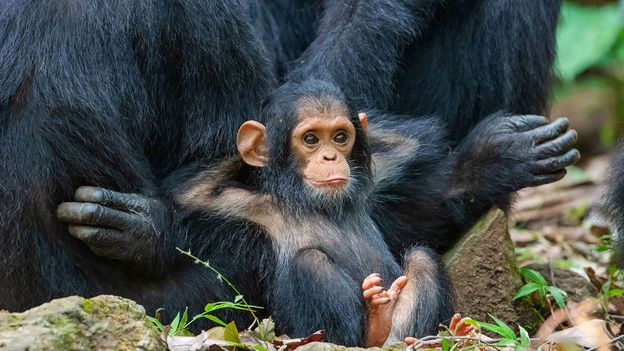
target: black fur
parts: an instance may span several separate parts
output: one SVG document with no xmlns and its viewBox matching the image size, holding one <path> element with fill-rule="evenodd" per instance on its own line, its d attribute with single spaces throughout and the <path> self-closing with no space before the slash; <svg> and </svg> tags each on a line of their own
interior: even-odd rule
<svg viewBox="0 0 624 351">
<path fill-rule="evenodd" d="M 448 130 L 447 137 L 428 137 L 424 139 L 457 150 L 455 159 L 440 167 L 441 150 L 430 154 L 430 160 L 413 162 L 404 158 L 403 172 L 395 178 L 386 196 L 381 197 L 375 217 L 388 235 L 394 252 L 400 253 L 409 242 L 415 241 L 443 250 L 451 246 L 459 236 L 493 205 L 508 209 L 512 192 L 531 182 L 530 175 L 520 176 L 513 172 L 518 154 L 514 152 L 493 162 L 503 166 L 488 170 L 495 157 L 489 157 L 492 148 L 510 150 L 513 143 L 501 141 L 492 146 L 482 132 L 470 133 L 485 118 L 495 119 L 514 114 L 540 114 L 544 112 L 551 82 L 555 43 L 555 32 L 561 1 L 525 2 L 482 0 L 445 1 L 435 0 L 399 1 L 392 0 L 320 2 L 281 0 L 256 0 L 249 3 L 255 26 L 269 51 L 274 53 L 275 67 L 285 82 L 313 78 L 329 81 L 338 86 L 360 111 L 383 110 L 381 118 L 371 114 L 371 121 L 387 119 L 387 114 L 394 115 L 391 129 L 403 133 L 418 130 L 426 134 L 433 129 Z M 451 171 L 452 189 L 460 189 L 449 198 L 441 176 Z M 467 179 L 461 174 L 471 168 L 459 164 L 471 164 L 479 169 L 479 179 Z M 424 183 L 415 183 L 408 170 L 415 174 L 430 175 Z M 461 189 L 465 182 L 471 182 L 471 189 Z M 480 153 L 476 155 L 462 151 L 469 149 Z M 280 10 L 260 11 L 267 6 Z M 370 145 L 374 154 L 376 146 L 374 140 Z"/>
<path fill-rule="evenodd" d="M 241 219 L 248 222 L 250 227 L 260 226 L 265 237 L 272 239 L 272 265 L 260 264 L 265 271 L 259 274 L 266 279 L 264 304 L 275 321 L 279 331 L 292 336 L 304 336 L 320 329 L 326 330 L 328 341 L 346 345 L 363 345 L 366 340 L 366 324 L 367 311 L 361 288 L 362 283 L 368 275 L 378 271 L 388 285 L 401 275 L 401 264 L 416 266 L 411 270 L 407 268 L 410 287 L 417 291 L 410 301 L 408 296 L 398 301 L 397 312 L 410 316 L 404 323 L 393 325 L 391 341 L 400 341 L 411 335 L 423 336 L 434 332 L 440 323 L 449 319 L 453 313 L 451 287 L 437 254 L 425 248 L 411 247 L 405 261 L 394 258 L 380 230 L 371 216 L 377 185 L 384 187 L 388 184 L 374 184 L 370 153 L 368 148 L 366 135 L 354 111 L 349 117 L 356 130 L 355 143 L 348 160 L 351 171 L 348 188 L 339 195 L 319 194 L 303 182 L 299 164 L 291 146 L 291 135 L 300 118 L 292 108 L 301 99 L 314 99 L 319 103 L 345 101 L 343 94 L 330 84 L 315 79 L 299 83 L 291 82 L 279 88 L 264 105 L 261 115 L 266 122 L 269 163 L 250 181 L 236 174 L 210 173 L 197 177 L 190 185 L 183 185 L 181 189 L 203 188 L 200 194 L 201 203 L 193 205 L 208 209 L 204 216 L 225 215 L 220 221 Z M 429 149 L 413 155 L 411 159 L 429 158 Z M 238 233 L 242 237 L 250 237 L 251 233 Z M 243 199 L 241 203 L 229 205 L 238 199 Z M 413 137 L 423 135 L 415 130 Z M 215 183 L 215 179 L 221 179 L 221 183 Z"/>
<path fill-rule="evenodd" d="M 401 171 L 373 189 L 375 200 L 372 215 L 399 263 L 404 250 L 419 242 L 443 251 L 492 204 L 507 205 L 510 191 L 537 182 L 530 175 L 518 176 L 515 167 L 530 168 L 535 157 L 512 159 L 518 153 L 506 139 L 494 139 L 502 114 L 491 119 L 487 127 L 471 127 L 497 109 L 521 113 L 542 110 L 546 97 L 559 1 L 525 4 L 508 1 L 327 1 L 258 0 L 238 1 L 66 1 L 8 0 L 0 2 L 0 262 L 0 309 L 22 310 L 59 296 L 113 293 L 136 299 L 151 311 L 161 306 L 173 313 L 189 305 L 195 313 L 205 302 L 230 298 L 231 294 L 212 274 L 174 252 L 174 247 L 190 248 L 201 257 L 206 257 L 244 292 L 251 302 L 263 301 L 268 277 L 263 269 L 275 261 L 270 243 L 257 227 L 190 208 L 180 209 L 174 199 L 183 184 L 235 152 L 233 138 L 242 121 L 256 117 L 262 100 L 273 91 L 275 80 L 299 82 L 312 77 L 336 84 L 355 111 L 376 108 L 404 117 L 371 116 L 371 127 L 385 120 L 387 134 L 402 134 L 422 147 L 406 149 L 404 145 L 385 144 L 386 138 L 370 141 L 371 158 L 389 160 Z M 131 225 L 112 232 L 101 225 L 108 201 L 121 196 L 98 189 L 74 190 L 86 184 L 131 194 L 126 213 L 133 218 Z M 497 171 L 486 171 L 483 178 L 465 177 L 465 162 L 483 170 L 504 159 Z M 60 209 L 58 216 L 74 226 L 70 236 L 66 224 L 54 218 L 56 206 L 61 203 L 94 203 L 99 206 Z M 253 170 L 239 175 L 250 187 L 259 181 Z M 151 242 L 132 240 L 146 223 L 150 231 L 139 238 L 153 238 Z M 490 149 L 507 151 L 500 160 L 484 157 Z M 305 314 L 294 317 L 293 328 L 306 329 Z M 102 240 L 124 259 L 108 258 Z M 135 250 L 146 249 L 146 257 L 122 256 Z M 558 160 L 549 171 L 557 172 L 562 166 Z M 509 137 L 529 145 L 532 139 Z M 491 184 L 483 191 L 477 184 Z M 447 158 L 450 147 L 457 151 Z"/>
<path fill-rule="evenodd" d="M 146 248 L 156 247 L 149 260 L 125 262 L 96 256 L 84 243 L 67 234 L 67 225 L 55 218 L 55 210 L 59 203 L 71 200 L 77 187 L 84 185 L 100 186 L 128 193 L 140 193 L 154 199 L 172 213 L 172 202 L 161 184 L 178 183 L 194 172 L 194 163 L 234 154 L 233 136 L 241 123 L 252 116 L 273 86 L 271 68 L 240 3 L 233 1 L 186 1 L 182 3 L 167 1 L 67 1 L 7 0 L 0 4 L 0 209 L 0 309 L 19 311 L 58 297 L 73 295 L 92 296 L 105 293 L 130 297 L 145 305 L 149 313 L 160 307 L 173 314 L 188 305 L 198 312 L 209 301 L 232 298 L 233 294 L 208 272 L 175 252 L 175 246 L 190 247 L 201 257 L 209 256 L 201 249 L 215 250 L 205 242 L 221 243 L 227 236 L 213 239 L 202 231 L 183 230 L 173 218 L 158 229 L 154 244 L 138 243 Z M 227 257 L 228 263 L 214 262 L 245 291 L 253 291 L 258 282 L 236 275 L 236 257 Z M 238 252 L 245 258 L 255 255 L 251 244 Z M 240 260 L 246 271 L 253 263 Z"/>
<path fill-rule="evenodd" d="M 620 269 L 624 269 L 624 176 L 624 144 L 620 144 L 613 161 L 608 185 L 605 193 L 604 204 L 599 210 L 599 214 L 607 219 L 611 226 L 612 236 L 613 260 Z"/>
</svg>

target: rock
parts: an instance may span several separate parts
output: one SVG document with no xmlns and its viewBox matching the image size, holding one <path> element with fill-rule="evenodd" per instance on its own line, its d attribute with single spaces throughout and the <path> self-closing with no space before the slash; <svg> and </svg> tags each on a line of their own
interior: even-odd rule
<svg viewBox="0 0 624 351">
<path fill-rule="evenodd" d="M 165 342 L 161 339 L 158 332 L 146 321 L 144 308 L 132 301 L 121 297 L 103 295 L 89 299 L 74 296 L 55 300 L 21 313 L 0 312 L 0 350 L 33 350 L 134 350 L 149 351 L 156 350 L 163 351 L 167 349 Z"/>
<path fill-rule="evenodd" d="M 480 220 L 444 257 L 444 261 L 455 288 L 456 296 L 455 310 L 463 315 L 482 321 L 491 321 L 490 314 L 498 318 L 514 328 L 518 323 L 530 332 L 535 331 L 544 320 L 532 306 L 528 299 L 512 301 L 513 296 L 523 284 L 516 263 L 514 248 L 508 229 L 508 221 L 505 215 L 501 210 L 493 209 Z"/>
</svg>

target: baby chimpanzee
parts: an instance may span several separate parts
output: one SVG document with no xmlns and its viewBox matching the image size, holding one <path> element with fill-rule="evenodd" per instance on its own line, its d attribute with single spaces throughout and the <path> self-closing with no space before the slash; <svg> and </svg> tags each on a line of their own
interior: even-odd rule
<svg viewBox="0 0 624 351">
<path fill-rule="evenodd" d="M 319 329 L 326 329 L 329 341 L 350 345 L 379 346 L 385 342 L 401 341 L 407 336 L 420 335 L 434 331 L 438 323 L 451 317 L 452 296 L 450 285 L 436 254 L 430 249 L 415 247 L 406 252 L 403 269 L 390 251 L 369 212 L 374 184 L 371 169 L 371 160 L 367 139 L 367 120 L 365 114 L 357 115 L 338 90 L 331 85 L 320 81 L 312 81 L 284 90 L 265 106 L 266 126 L 256 121 L 245 122 L 239 129 L 237 145 L 242 159 L 228 160 L 209 172 L 205 172 L 190 190 L 178 197 L 178 201 L 242 220 L 259 227 L 270 238 L 275 259 L 275 267 L 268 267 L 269 282 L 265 293 L 267 305 L 280 330 L 292 336 L 302 336 Z M 386 292 L 381 286 L 381 277 L 395 282 Z M 250 165 L 254 175 L 241 176 Z"/>
</svg>

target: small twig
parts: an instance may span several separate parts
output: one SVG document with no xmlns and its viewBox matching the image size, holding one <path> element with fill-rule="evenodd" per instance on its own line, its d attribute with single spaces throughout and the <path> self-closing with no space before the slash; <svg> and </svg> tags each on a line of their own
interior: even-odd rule
<svg viewBox="0 0 624 351">
<path fill-rule="evenodd" d="M 462 340 L 475 341 L 486 344 L 494 344 L 504 340 L 500 338 L 498 339 L 490 339 L 484 340 L 480 338 L 467 336 L 427 336 L 417 340 L 412 346 L 412 350 L 417 350 L 423 347 L 439 344 L 444 340 L 450 340 L 457 341 Z"/>
</svg>

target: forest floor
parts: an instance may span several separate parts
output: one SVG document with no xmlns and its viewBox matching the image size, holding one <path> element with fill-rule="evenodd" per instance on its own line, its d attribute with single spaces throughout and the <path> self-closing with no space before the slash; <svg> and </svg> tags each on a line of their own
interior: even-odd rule
<svg viewBox="0 0 624 351">
<path fill-rule="evenodd" d="M 583 345 L 590 349 L 609 342 L 599 350 L 624 349 L 617 341 L 624 339 L 620 330 L 624 321 L 624 291 L 621 287 L 621 274 L 610 264 L 609 231 L 600 215 L 600 202 L 608 177 L 610 154 L 586 158 L 578 167 L 572 167 L 563 181 L 521 191 L 511 214 L 511 237 L 515 244 L 519 267 L 547 267 L 547 273 L 541 270 L 550 285 L 559 287 L 569 293 L 566 299 L 567 308 L 559 311 L 551 298 L 550 307 L 540 310 L 546 320 L 536 336 L 542 338 L 541 343 L 550 335 L 557 332 L 559 340 Z M 552 273 L 563 269 L 575 272 L 579 276 L 570 276 Z M 570 291 L 578 293 L 571 296 Z M 533 347 L 537 346 L 533 339 Z"/>
</svg>

